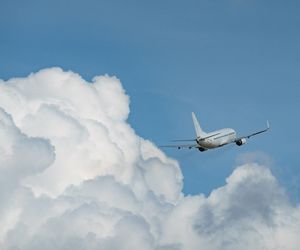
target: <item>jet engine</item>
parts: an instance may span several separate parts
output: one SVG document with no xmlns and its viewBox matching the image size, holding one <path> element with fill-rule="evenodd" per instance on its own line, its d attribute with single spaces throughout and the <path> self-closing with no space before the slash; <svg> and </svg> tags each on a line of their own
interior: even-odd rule
<svg viewBox="0 0 300 250">
<path fill-rule="evenodd" d="M 236 145 L 240 146 L 246 143 L 246 139 L 244 138 L 242 138 L 236 141 Z"/>
</svg>

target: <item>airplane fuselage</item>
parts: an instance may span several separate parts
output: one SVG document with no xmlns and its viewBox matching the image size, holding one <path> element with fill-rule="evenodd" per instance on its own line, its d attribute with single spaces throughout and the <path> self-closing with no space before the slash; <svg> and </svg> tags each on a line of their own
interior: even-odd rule
<svg viewBox="0 0 300 250">
<path fill-rule="evenodd" d="M 198 144 L 200 148 L 207 149 L 217 148 L 235 141 L 236 137 L 236 133 L 234 129 L 229 128 L 226 128 L 208 133 L 204 136 L 208 137 L 202 141 L 199 137 L 197 140 L 197 144 Z"/>
</svg>

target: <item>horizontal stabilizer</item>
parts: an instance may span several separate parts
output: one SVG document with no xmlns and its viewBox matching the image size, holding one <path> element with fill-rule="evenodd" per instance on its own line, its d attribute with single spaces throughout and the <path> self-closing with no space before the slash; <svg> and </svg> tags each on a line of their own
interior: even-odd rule
<svg viewBox="0 0 300 250">
<path fill-rule="evenodd" d="M 196 139 L 181 139 L 179 140 L 172 140 L 172 142 L 176 142 L 183 141 L 181 142 L 188 141 L 196 141 Z"/>
<path fill-rule="evenodd" d="M 158 147 L 165 148 L 179 148 L 177 149 L 184 148 L 189 148 L 189 149 L 193 148 L 197 148 L 200 146 L 197 144 L 181 144 L 177 145 L 163 145 Z"/>
</svg>

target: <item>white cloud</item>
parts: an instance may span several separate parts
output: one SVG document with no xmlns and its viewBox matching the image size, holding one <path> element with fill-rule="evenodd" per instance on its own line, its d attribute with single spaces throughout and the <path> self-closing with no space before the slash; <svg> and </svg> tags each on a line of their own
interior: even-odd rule
<svg viewBox="0 0 300 250">
<path fill-rule="evenodd" d="M 137 136 L 126 120 L 129 113 L 129 99 L 117 78 L 107 76 L 95 77 L 91 83 L 85 81 L 79 75 L 72 72 L 65 72 L 58 68 L 42 70 L 27 77 L 0 81 L 0 220 L 0 249 L 133 249 L 243 249 L 298 249 L 300 228 L 300 210 L 298 205 L 292 205 L 281 187 L 268 168 L 250 163 L 237 167 L 227 179 L 224 186 L 212 191 L 208 198 L 201 194 L 195 196 L 183 196 L 182 191 L 182 174 L 176 161 L 167 157 L 152 143 Z"/>
</svg>

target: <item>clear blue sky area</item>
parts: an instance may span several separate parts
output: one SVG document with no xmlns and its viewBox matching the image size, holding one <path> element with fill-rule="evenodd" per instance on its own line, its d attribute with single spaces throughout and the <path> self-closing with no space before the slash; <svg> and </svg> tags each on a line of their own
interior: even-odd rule
<svg viewBox="0 0 300 250">
<path fill-rule="evenodd" d="M 184 193 L 189 194 L 203 193 L 209 194 L 212 189 L 224 184 L 226 178 L 232 171 L 234 167 L 246 161 L 252 161 L 267 164 L 290 195 L 293 200 L 300 200 L 299 130 L 300 84 L 300 2 L 295 0 L 287 1 L 245 0 L 127 1 L 118 0 L 102 1 L 30 0 L 26 1 L 2 0 L 0 4 L 0 78 L 5 79 L 18 76 L 25 76 L 44 67 L 57 66 L 79 73 L 88 80 L 97 75 L 104 74 L 115 75 L 120 78 L 126 91 L 131 96 L 131 111 L 129 122 L 139 135 L 158 144 L 167 144 L 168 140 L 195 137 L 191 117 L 191 110 L 196 113 L 204 130 L 209 131 L 225 127 L 235 128 L 239 134 L 246 134 L 265 127 L 265 122 L 268 118 L 273 129 L 268 133 L 258 136 L 241 148 L 234 145 L 203 153 L 196 151 L 180 151 L 169 149 L 164 151 L 179 161 L 184 175 Z"/>
</svg>

